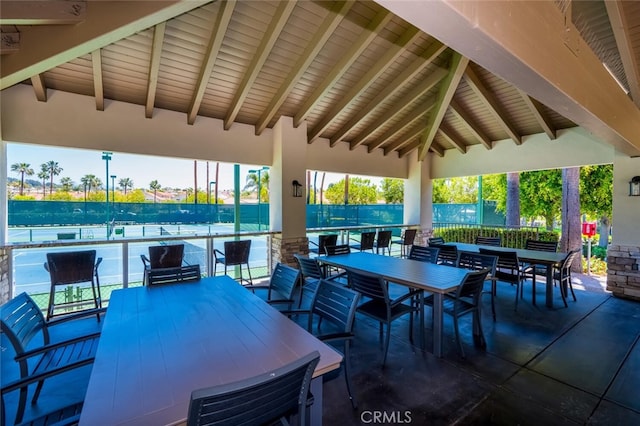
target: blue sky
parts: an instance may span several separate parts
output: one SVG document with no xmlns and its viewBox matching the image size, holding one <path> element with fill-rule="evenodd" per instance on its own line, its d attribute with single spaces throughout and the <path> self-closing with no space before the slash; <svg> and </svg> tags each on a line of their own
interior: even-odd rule
<svg viewBox="0 0 640 426">
<path fill-rule="evenodd" d="M 54 181 L 58 183 L 61 177 L 70 177 L 75 184 L 79 183 L 82 176 L 89 174 L 94 174 L 104 182 L 106 175 L 105 162 L 102 158 L 102 151 L 96 151 L 51 147 L 36 145 L 12 143 L 7 143 L 7 153 L 8 177 L 19 178 L 19 174 L 10 171 L 11 165 L 17 163 L 28 163 L 37 175 L 40 165 L 49 161 L 56 161 L 63 170 Z M 157 180 L 162 187 L 181 188 L 192 188 L 194 183 L 193 160 L 178 159 L 118 153 L 113 153 L 109 166 L 109 175 L 116 175 L 116 186 L 119 179 L 127 177 L 133 181 L 135 188 L 147 188 L 152 180 Z M 233 164 L 225 163 L 220 163 L 219 184 L 220 190 L 233 189 Z M 204 189 L 206 185 L 206 161 L 198 161 L 198 187 Z M 240 171 L 241 187 L 249 170 L 261 167 L 254 165 L 241 165 Z M 343 178 L 343 174 L 327 173 L 325 180 L 325 186 Z M 209 162 L 209 181 L 215 180 L 215 162 Z M 372 179 L 373 183 L 378 184 L 379 179 Z M 38 179 L 33 175 L 32 179 Z"/>
</svg>

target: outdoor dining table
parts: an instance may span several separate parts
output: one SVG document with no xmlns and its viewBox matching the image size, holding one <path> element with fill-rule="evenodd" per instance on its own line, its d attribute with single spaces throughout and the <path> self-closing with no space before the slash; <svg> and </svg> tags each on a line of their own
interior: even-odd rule
<svg viewBox="0 0 640 426">
<path fill-rule="evenodd" d="M 380 276 L 387 281 L 431 292 L 434 296 L 433 313 L 433 354 L 442 357 L 443 307 L 444 294 L 455 291 L 469 270 L 431 263 L 364 252 L 358 252 L 349 254 L 330 256 L 321 256 L 317 258 L 322 263 L 344 269 L 368 273 Z M 476 334 L 477 328 L 474 323 L 474 342 L 481 344 L 480 336 Z"/>
<path fill-rule="evenodd" d="M 90 378 L 80 421 L 80 425 L 169 425 L 185 423 L 192 390 L 246 379 L 283 366 L 315 350 L 319 351 L 320 358 L 310 387 L 315 400 L 311 408 L 311 423 L 320 425 L 322 421 L 322 375 L 340 367 L 342 356 L 229 277 L 221 276 L 202 279 L 198 282 L 121 289 L 112 292 Z"/>
<path fill-rule="evenodd" d="M 497 251 L 501 251 L 516 252 L 518 257 L 519 261 L 534 265 L 546 266 L 546 307 L 553 308 L 553 267 L 560 264 L 566 257 L 568 253 L 558 252 L 551 252 L 535 250 L 480 245 L 464 243 L 452 243 L 454 242 L 445 244 L 450 245 L 455 245 L 459 251 L 465 251 L 478 252 L 480 248 L 484 248 Z M 535 305 L 535 298 L 533 302 Z"/>
</svg>

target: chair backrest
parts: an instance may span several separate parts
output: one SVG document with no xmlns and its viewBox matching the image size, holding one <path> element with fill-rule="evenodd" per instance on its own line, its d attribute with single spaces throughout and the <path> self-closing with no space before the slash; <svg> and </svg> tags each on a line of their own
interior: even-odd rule
<svg viewBox="0 0 640 426">
<path fill-rule="evenodd" d="M 293 294 L 300 279 L 301 275 L 300 270 L 291 267 L 282 263 L 278 263 L 272 273 L 269 286 L 269 292 L 268 299 L 272 300 L 272 293 L 276 292 L 279 296 L 289 300 L 293 299 Z"/>
<path fill-rule="evenodd" d="M 478 253 L 497 257 L 496 270 L 505 270 L 518 271 L 520 267 L 519 260 L 516 251 L 507 251 L 495 250 L 480 248 Z"/>
<path fill-rule="evenodd" d="M 527 239 L 525 243 L 525 249 L 552 252 L 557 252 L 558 242 L 548 241 L 542 241 L 530 239 Z"/>
<path fill-rule="evenodd" d="M 184 253 L 184 244 L 175 244 L 173 245 L 167 245 L 151 246 L 148 248 L 149 254 L 150 268 L 165 268 L 180 267 L 182 264 Z"/>
<path fill-rule="evenodd" d="M 337 243 L 338 234 L 322 234 L 324 235 L 319 235 L 318 240 L 318 254 L 322 254 L 325 253 L 325 247 L 328 246 L 335 246 Z"/>
<path fill-rule="evenodd" d="M 360 244 L 360 249 L 361 251 L 368 250 L 372 250 L 374 247 L 375 240 L 376 236 L 376 232 L 375 231 L 371 231 L 369 232 L 365 232 L 361 233 Z"/>
<path fill-rule="evenodd" d="M 430 246 L 434 244 L 445 244 L 445 241 L 443 237 L 430 237 L 432 238 L 428 238 L 428 245 Z"/>
<path fill-rule="evenodd" d="M 415 239 L 416 233 L 417 235 L 417 230 L 415 229 L 406 229 L 403 233 L 401 238 L 403 246 L 404 245 L 412 245 Z"/>
<path fill-rule="evenodd" d="M 335 331 L 345 333 L 351 333 L 353 328 L 356 310 L 360 297 L 360 293 L 346 287 L 327 280 L 321 280 L 312 302 L 311 309 L 312 314 L 318 315 L 323 320 L 329 321 L 337 327 Z M 312 329 L 313 315 L 309 315 L 308 331 Z"/>
<path fill-rule="evenodd" d="M 348 277 L 348 283 L 349 287 L 363 295 L 372 299 L 381 300 L 388 304 L 389 300 L 388 291 L 384 281 L 380 276 L 357 272 L 350 270 L 347 271 Z"/>
<path fill-rule="evenodd" d="M 43 335 L 43 343 L 48 345 L 49 339 L 45 318 L 40 309 L 29 295 L 23 292 L 7 302 L 0 307 L 0 331 L 5 334 L 11 343 L 17 356 L 23 354 L 26 350 L 34 336 L 41 334 Z"/>
<path fill-rule="evenodd" d="M 199 263 L 193 265 L 181 266 L 170 268 L 152 268 L 147 273 L 147 284 L 151 286 L 163 284 L 168 284 L 189 282 L 198 281 L 201 279 L 201 272 Z"/>
<path fill-rule="evenodd" d="M 306 410 L 307 398 L 313 373 L 319 360 L 319 353 L 315 351 L 282 367 L 257 376 L 236 382 L 193 391 L 188 410 L 187 425 L 191 426 L 215 424 L 220 425 L 230 425 L 253 424 L 258 425 L 275 423 L 278 419 L 296 413 L 300 423 L 304 424 L 306 417 Z"/>
<path fill-rule="evenodd" d="M 456 292 L 457 298 L 471 298 L 477 306 L 484 284 L 484 283 L 489 273 L 489 269 L 484 269 L 478 271 L 470 272 L 466 274 Z"/>
<path fill-rule="evenodd" d="M 94 277 L 97 273 L 96 254 L 96 250 L 86 250 L 81 251 L 46 253 L 47 262 L 45 264 L 45 269 L 49 272 L 52 285 L 62 285 L 93 281 Z"/>
<path fill-rule="evenodd" d="M 458 251 L 456 246 L 454 245 L 440 244 L 430 243 L 428 247 L 439 248 L 438 259 L 438 263 L 440 263 L 448 265 L 455 266 L 457 262 L 457 253 Z"/>
<path fill-rule="evenodd" d="M 376 245 L 376 248 L 386 248 L 388 249 L 390 247 L 392 235 L 392 231 L 388 230 L 389 231 L 384 231 L 380 230 L 382 231 L 378 231 L 375 247 Z"/>
<path fill-rule="evenodd" d="M 420 261 L 433 263 L 437 263 L 440 249 L 436 247 L 426 246 L 412 245 L 409 254 L 408 259 L 416 260 Z"/>
<path fill-rule="evenodd" d="M 339 245 L 329 245 L 325 246 L 325 253 L 328 257 L 329 256 L 344 254 L 349 254 L 351 250 L 349 245 L 343 244 Z"/>
<path fill-rule="evenodd" d="M 581 256 L 581 250 L 582 249 L 578 248 L 577 249 L 571 250 L 567 255 L 563 261 L 560 266 L 560 269 L 563 274 L 568 275 L 570 274 L 570 269 L 574 261 L 580 256 Z"/>
<path fill-rule="evenodd" d="M 324 273 L 322 268 L 316 258 L 311 258 L 298 254 L 294 254 L 294 258 L 295 258 L 299 266 L 303 278 L 320 279 L 324 278 Z"/>
<path fill-rule="evenodd" d="M 239 265 L 243 264 L 248 263 L 250 252 L 251 244 L 251 240 L 240 240 L 236 241 L 224 241 L 224 249 L 225 265 Z"/>
<path fill-rule="evenodd" d="M 496 246 L 497 247 L 501 246 L 501 238 L 499 237 L 477 236 L 475 239 L 475 244 L 478 245 Z"/>
<path fill-rule="evenodd" d="M 495 276 L 496 267 L 498 258 L 496 256 L 466 251 L 459 251 L 458 253 L 457 266 L 461 268 L 476 270 L 481 270 L 488 269 L 490 274 Z"/>
</svg>

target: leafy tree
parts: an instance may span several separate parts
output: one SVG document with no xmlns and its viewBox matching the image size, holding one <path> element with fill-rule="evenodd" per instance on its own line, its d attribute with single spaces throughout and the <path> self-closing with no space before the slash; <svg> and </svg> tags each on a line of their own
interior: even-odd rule
<svg viewBox="0 0 640 426">
<path fill-rule="evenodd" d="M 269 183 L 270 179 L 268 170 L 261 170 L 260 174 L 260 185 L 258 185 L 258 173 L 249 173 L 246 178 L 245 187 L 244 185 L 243 191 L 253 192 L 257 192 L 260 186 L 260 195 L 259 193 L 260 202 L 269 203 Z"/>
<path fill-rule="evenodd" d="M 133 181 L 129 178 L 121 178 L 119 181 L 119 185 L 122 190 L 124 191 L 124 195 L 126 196 L 127 192 L 128 187 L 129 188 L 133 189 L 133 185 L 134 185 Z"/>
<path fill-rule="evenodd" d="M 582 211 L 590 218 L 598 220 L 600 227 L 600 237 L 598 245 L 602 247 L 607 247 L 608 243 L 608 238 L 611 225 L 612 207 L 613 169 L 613 165 L 609 164 L 608 165 L 590 166 L 585 166 L 580 169 L 580 203 Z"/>
<path fill-rule="evenodd" d="M 101 180 L 94 175 L 93 174 L 89 174 L 84 176 L 80 180 L 85 189 L 85 198 L 88 196 L 86 195 L 91 193 L 91 189 L 93 188 L 98 189 L 102 184 Z"/>
<path fill-rule="evenodd" d="M 52 195 L 53 191 L 53 182 L 54 176 L 55 176 L 59 175 L 62 171 L 63 169 L 59 166 L 57 162 L 56 162 L 52 160 L 45 163 L 42 166 L 42 170 L 47 172 L 49 174 L 50 182 L 50 195 Z"/>
<path fill-rule="evenodd" d="M 46 169 L 46 165 L 42 163 L 41 167 L 41 171 L 36 176 L 42 180 L 43 200 L 45 199 L 46 195 L 46 179 L 50 178 L 49 177 L 49 173 Z"/>
<path fill-rule="evenodd" d="M 51 200 L 60 201 L 73 201 L 74 197 L 67 191 L 59 191 L 55 193 L 51 195 L 50 195 L 49 199 Z"/>
<path fill-rule="evenodd" d="M 520 205 L 520 172 L 511 172 L 506 174 L 507 187 L 506 202 L 506 226 L 520 226 L 520 216 L 521 212 Z"/>
<path fill-rule="evenodd" d="M 29 163 L 16 163 L 11 166 L 11 171 L 15 172 L 20 174 L 21 178 L 20 191 L 20 195 L 24 195 L 24 183 L 25 175 L 30 176 L 34 175 L 34 170 L 31 168 Z"/>
<path fill-rule="evenodd" d="M 496 210 L 505 213 L 506 211 L 506 197 L 507 189 L 506 174 L 491 174 L 489 175 L 483 175 L 483 200 L 489 200 L 496 201 Z"/>
<path fill-rule="evenodd" d="M 145 201 L 145 197 L 144 192 L 142 189 L 134 189 L 126 194 L 125 196 L 125 200 L 126 202 L 137 203 L 142 203 Z"/>
<path fill-rule="evenodd" d="M 577 248 L 581 248 L 582 244 L 581 228 L 580 223 L 580 196 L 579 191 L 580 167 L 562 168 L 562 206 L 561 210 L 562 216 L 562 233 L 560 241 L 560 247 L 561 251 L 566 252 Z M 574 262 L 571 266 L 572 271 L 580 273 L 582 270 L 582 266 L 581 262 Z"/>
<path fill-rule="evenodd" d="M 153 191 L 154 195 L 154 203 L 156 203 L 157 193 L 157 191 L 161 189 L 161 186 L 157 180 L 154 180 L 150 182 L 149 186 L 152 191 Z"/>
<path fill-rule="evenodd" d="M 350 177 L 348 183 L 348 204 L 357 204 L 361 205 L 366 204 L 375 204 L 377 200 L 377 191 L 375 185 L 368 179 L 356 177 Z M 335 183 L 330 184 L 324 194 L 325 199 L 331 204 L 344 204 L 345 182 L 345 178 Z"/>
<path fill-rule="evenodd" d="M 382 196 L 387 204 L 402 204 L 404 201 L 404 182 L 402 179 L 392 178 L 384 178 L 381 183 Z"/>
<path fill-rule="evenodd" d="M 71 191 L 74 185 L 72 179 L 69 177 L 63 177 L 60 182 L 62 189 L 63 192 L 67 192 Z"/>
<path fill-rule="evenodd" d="M 476 176 L 469 176 L 465 177 L 438 179 L 433 180 L 433 194 L 432 199 L 434 203 L 452 204 L 453 203 L 477 203 L 477 189 L 478 181 Z"/>
<path fill-rule="evenodd" d="M 533 219 L 540 217 L 544 217 L 547 230 L 553 230 L 555 220 L 560 217 L 562 198 L 562 174 L 560 169 L 551 169 L 528 172 L 522 172 L 520 176 L 520 194 L 521 212 L 523 216 L 529 219 Z"/>
</svg>

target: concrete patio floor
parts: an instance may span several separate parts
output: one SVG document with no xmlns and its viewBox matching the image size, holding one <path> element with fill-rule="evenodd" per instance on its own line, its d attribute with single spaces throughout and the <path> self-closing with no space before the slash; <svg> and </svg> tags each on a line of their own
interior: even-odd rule
<svg viewBox="0 0 640 426">
<path fill-rule="evenodd" d="M 443 358 L 437 358 L 408 341 L 408 320 L 394 321 L 390 348 L 386 368 L 381 367 L 382 353 L 377 324 L 361 316 L 357 317 L 355 331 L 357 336 L 352 348 L 352 378 L 359 407 L 354 410 L 348 398 L 342 372 L 324 383 L 324 425 L 398 424 L 435 425 L 534 425 L 546 424 L 635 425 L 640 424 L 640 328 L 640 303 L 613 297 L 603 289 L 603 280 L 583 275 L 574 275 L 577 302 L 569 298 L 565 309 L 556 288 L 553 309 L 544 306 L 544 287 L 537 285 L 537 306 L 532 306 L 530 283 L 525 284 L 524 297 L 514 312 L 515 290 L 509 284 L 499 283 L 496 301 L 497 321 L 491 319 L 488 295 L 484 300 L 483 326 L 487 345 L 486 350 L 479 350 L 472 345 L 470 318 L 461 319 L 462 338 L 467 359 L 460 358 L 455 341 L 452 321 L 445 315 Z M 83 398 L 90 371 L 88 366 L 79 373 L 46 381 L 39 404 L 30 408 L 29 415 Z M 2 340 L 2 381 L 9 380 L 17 374 L 7 343 Z M 431 347 L 431 316 L 428 308 L 425 315 L 427 348 Z M 73 334 L 97 327 L 96 320 L 76 325 Z M 10 397 L 6 414 L 12 416 Z"/>
</svg>

